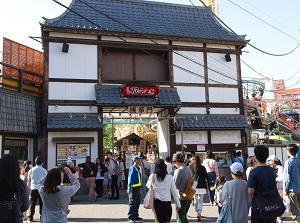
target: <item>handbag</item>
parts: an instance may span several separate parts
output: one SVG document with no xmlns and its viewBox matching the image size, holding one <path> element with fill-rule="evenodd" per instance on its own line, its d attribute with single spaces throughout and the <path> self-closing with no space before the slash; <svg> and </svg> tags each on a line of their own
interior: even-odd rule
<svg viewBox="0 0 300 223">
<path fill-rule="evenodd" d="M 19 213 L 18 198 L 17 200 L 16 196 L 10 201 L 0 201 L 0 222 L 3 223 L 19 223 L 21 219 L 21 217 Z"/>
<path fill-rule="evenodd" d="M 268 192 L 262 193 L 257 193 L 255 197 L 257 206 L 262 217 L 266 219 L 273 219 L 277 217 L 282 215 L 285 211 L 285 207 L 281 198 L 275 185 L 274 189 Z"/>
<path fill-rule="evenodd" d="M 228 182 L 229 190 L 229 195 L 226 201 L 222 204 L 222 208 L 219 216 L 216 222 L 217 223 L 233 223 L 232 215 L 231 202 L 231 193 L 232 193 L 231 189 L 230 182 Z"/>
<path fill-rule="evenodd" d="M 154 181 L 154 175 L 153 175 L 150 188 L 149 189 L 144 199 L 144 203 L 143 204 L 145 209 L 153 209 L 154 207 L 154 191 L 153 187 Z"/>
<path fill-rule="evenodd" d="M 196 190 L 192 188 L 193 183 L 194 181 L 192 177 L 190 177 L 188 181 L 184 192 L 182 193 L 184 198 L 189 199 L 187 200 L 192 200 L 194 195 L 196 192 Z"/>
</svg>

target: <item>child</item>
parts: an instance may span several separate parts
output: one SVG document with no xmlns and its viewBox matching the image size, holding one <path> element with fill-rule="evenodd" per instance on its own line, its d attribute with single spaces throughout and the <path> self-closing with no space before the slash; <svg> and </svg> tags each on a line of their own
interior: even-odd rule
<svg viewBox="0 0 300 223">
<path fill-rule="evenodd" d="M 220 215 L 220 213 L 222 208 L 222 205 L 220 201 L 220 195 L 222 191 L 222 189 L 226 181 L 226 180 L 225 176 L 221 175 L 217 178 L 215 185 L 211 189 L 213 192 L 215 189 L 215 195 L 214 197 L 215 203 L 218 207 L 218 211 Z"/>
<path fill-rule="evenodd" d="M 108 173 L 106 173 L 108 172 L 104 173 L 103 186 L 103 195 L 104 195 L 108 193 Z"/>
</svg>

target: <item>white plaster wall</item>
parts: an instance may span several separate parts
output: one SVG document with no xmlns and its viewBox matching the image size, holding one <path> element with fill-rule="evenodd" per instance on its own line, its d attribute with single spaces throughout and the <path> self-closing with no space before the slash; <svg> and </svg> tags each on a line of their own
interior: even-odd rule
<svg viewBox="0 0 300 223">
<path fill-rule="evenodd" d="M 58 105 L 57 107 L 55 106 L 49 106 L 48 108 L 48 112 L 51 113 L 84 113 L 97 113 L 97 106 L 66 106 L 62 106 Z"/>
<path fill-rule="evenodd" d="M 97 132 L 49 132 L 48 135 L 48 169 L 50 169 L 56 166 L 56 143 L 53 143 L 52 141 L 53 137 L 94 137 L 94 141 L 95 142 L 91 143 L 91 159 L 94 160 L 98 157 L 98 143 Z M 77 162 L 83 162 L 86 160 L 84 159 L 80 160 L 77 160 Z"/>
<path fill-rule="evenodd" d="M 182 102 L 205 102 L 205 89 L 204 87 L 200 87 L 182 86 L 176 86 L 177 90 L 177 91 Z"/>
<path fill-rule="evenodd" d="M 195 73 L 196 74 L 192 74 L 182 70 L 174 66 L 174 82 L 185 83 L 204 83 L 204 67 L 198 64 L 204 64 L 203 59 L 203 53 L 201 52 L 176 51 L 175 51 L 176 52 L 190 59 L 187 59 L 175 53 L 173 53 L 173 63 L 187 70 Z M 196 63 L 192 62 L 195 61 Z"/>
<path fill-rule="evenodd" d="M 169 42 L 166 40 L 161 40 L 153 39 L 153 41 L 152 41 L 149 39 L 133 38 L 125 37 L 121 37 L 122 39 L 118 38 L 119 37 L 109 36 L 101 36 L 101 40 L 110 41 L 114 41 L 123 42 L 123 39 L 126 41 L 129 42 L 143 43 L 152 44 L 157 44 L 155 43 L 161 44 L 168 45 Z"/>
<path fill-rule="evenodd" d="M 239 101 L 238 88 L 224 88 L 210 87 L 209 90 L 209 102 L 212 103 L 214 102 L 219 103 L 239 103 Z"/>
<path fill-rule="evenodd" d="M 183 144 L 187 144 L 185 145 L 192 144 L 208 144 L 208 140 L 207 131 L 183 131 Z M 177 145 L 181 145 L 181 131 L 176 131 L 176 143 Z"/>
<path fill-rule="evenodd" d="M 49 43 L 49 78 L 57 78 L 80 79 L 86 79 L 97 80 L 97 46 L 93 45 L 75 44 L 69 44 L 69 53 L 62 53 L 62 43 Z"/>
<path fill-rule="evenodd" d="M 182 46 L 197 47 L 203 47 L 203 43 L 188 42 L 180 41 L 172 41 L 172 45 Z"/>
<path fill-rule="evenodd" d="M 210 108 L 210 114 L 240 114 L 240 112 L 239 108 Z"/>
<path fill-rule="evenodd" d="M 53 100 L 57 99 L 58 100 L 95 100 L 95 84 L 93 83 L 80 83 L 60 82 L 49 82 L 49 100 Z"/>
<path fill-rule="evenodd" d="M 49 32 L 49 36 L 54 37 L 62 37 L 71 38 L 84 39 L 88 39 L 97 40 L 97 35 L 93 35 L 79 34 L 67 33 L 53 32 Z"/>
<path fill-rule="evenodd" d="M 202 108 L 188 107 L 181 107 L 179 111 L 178 110 L 178 114 L 206 114 L 206 108 Z"/>
<path fill-rule="evenodd" d="M 235 46 L 233 45 L 229 45 L 215 44 L 207 44 L 207 46 L 206 44 L 207 48 L 212 48 L 225 49 L 229 49 L 227 50 L 231 49 L 235 49 Z"/>
<path fill-rule="evenodd" d="M 211 131 L 211 143 L 214 144 L 232 143 L 241 143 L 241 134 L 239 130 L 233 130 L 231 131 L 228 130 L 224 131 Z"/>
<path fill-rule="evenodd" d="M 237 75 L 236 60 L 236 56 L 231 54 L 231 56 L 230 54 L 232 60 L 230 62 L 226 62 L 225 58 L 225 54 L 209 53 L 208 54 L 208 59 L 207 57 L 208 63 L 208 67 L 211 69 L 208 69 L 208 73 L 209 83 L 214 84 L 216 84 L 215 80 L 224 84 L 237 84 Z M 220 73 L 217 73 L 212 70 L 214 70 Z"/>
<path fill-rule="evenodd" d="M 169 137 L 170 137 L 169 129 L 169 125 L 168 120 L 163 120 L 158 122 L 158 139 L 159 157 L 163 159 L 170 155 L 170 141 Z"/>
</svg>

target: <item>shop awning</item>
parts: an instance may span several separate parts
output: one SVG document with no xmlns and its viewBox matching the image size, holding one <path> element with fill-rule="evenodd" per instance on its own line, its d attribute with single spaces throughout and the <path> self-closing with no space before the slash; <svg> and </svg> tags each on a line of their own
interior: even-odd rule
<svg viewBox="0 0 300 223">
<path fill-rule="evenodd" d="M 242 115 L 189 115 L 185 115 L 181 114 L 176 116 L 179 117 L 176 119 L 175 126 L 176 130 L 181 128 L 181 124 L 183 121 L 183 127 L 185 130 L 210 129 L 242 129 L 249 128 L 249 126 L 244 116 Z"/>
<path fill-rule="evenodd" d="M 98 129 L 103 127 L 102 121 L 100 122 L 97 116 L 93 114 L 89 114 L 69 113 L 49 113 L 47 117 L 47 128 L 50 129 Z"/>
<path fill-rule="evenodd" d="M 139 106 L 143 106 L 166 107 L 175 107 L 181 105 L 181 101 L 176 88 L 166 87 L 160 87 L 158 97 L 121 97 L 121 86 L 111 85 L 96 85 L 95 89 L 96 91 L 96 99 L 97 105 L 104 106 L 116 107 Z"/>
</svg>

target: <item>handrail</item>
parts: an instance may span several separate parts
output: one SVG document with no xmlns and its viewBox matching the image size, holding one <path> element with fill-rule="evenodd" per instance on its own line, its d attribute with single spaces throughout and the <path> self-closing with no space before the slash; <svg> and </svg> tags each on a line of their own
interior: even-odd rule
<svg viewBox="0 0 300 223">
<path fill-rule="evenodd" d="M 39 74 L 35 72 L 20 68 L 6 63 L 0 62 L 1 65 L 15 69 L 20 70 L 26 73 L 28 73 L 35 76 L 42 78 L 43 78 L 43 75 Z"/>
</svg>

